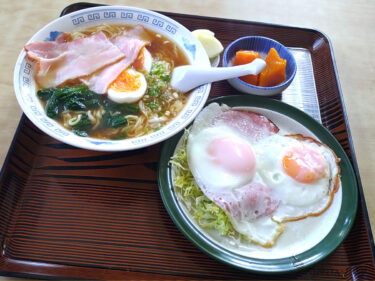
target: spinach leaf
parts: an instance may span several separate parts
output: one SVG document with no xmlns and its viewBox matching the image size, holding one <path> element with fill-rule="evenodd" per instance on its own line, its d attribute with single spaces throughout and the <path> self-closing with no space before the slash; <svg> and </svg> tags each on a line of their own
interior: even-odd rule
<svg viewBox="0 0 375 281">
<path fill-rule="evenodd" d="M 101 102 L 103 98 L 99 95 L 88 89 L 87 85 L 79 85 L 75 87 L 71 87 L 67 86 L 62 88 L 55 88 L 39 90 L 37 93 L 38 97 L 43 101 L 47 101 L 46 106 L 46 112 L 48 117 L 55 119 L 59 119 L 62 111 L 67 110 L 71 110 L 76 111 L 94 109 L 100 107 Z"/>
<path fill-rule="evenodd" d="M 138 105 L 132 104 L 121 104 L 115 103 L 111 101 L 107 100 L 103 100 L 103 106 L 105 110 L 110 112 L 113 114 L 117 113 L 121 113 L 123 115 L 137 115 L 139 109 Z"/>
<path fill-rule="evenodd" d="M 55 119 L 59 119 L 63 110 L 84 111 L 100 107 L 102 104 L 105 111 L 102 118 L 101 127 L 106 128 L 117 128 L 125 126 L 127 125 L 126 115 L 137 115 L 139 110 L 139 106 L 132 104 L 118 104 L 108 100 L 90 90 L 84 85 L 78 85 L 80 86 L 70 87 L 68 86 L 61 88 L 46 89 L 38 91 L 38 96 L 43 100 L 47 101 L 46 106 L 46 112 L 48 117 Z M 88 136 L 87 132 L 91 129 L 92 125 L 86 113 L 80 115 L 79 121 L 72 126 L 72 131 L 78 135 L 83 136 Z"/>
<path fill-rule="evenodd" d="M 101 126 L 105 128 L 117 128 L 125 126 L 127 123 L 125 116 L 117 114 L 118 115 L 113 115 L 108 111 L 106 111 L 103 115 Z"/>
<path fill-rule="evenodd" d="M 66 87 L 59 89 L 56 93 L 57 98 L 59 102 L 65 110 L 86 110 L 100 107 L 100 96 L 96 94 L 90 90 L 84 85 L 80 85 L 75 87 Z"/>
<path fill-rule="evenodd" d="M 127 122 L 125 116 L 130 114 L 134 115 L 138 113 L 139 108 L 137 105 L 129 104 L 120 104 L 107 100 L 103 100 L 103 107 L 105 111 L 102 118 L 101 126 L 104 128 L 117 128 L 121 127 L 126 126 Z"/>
<path fill-rule="evenodd" d="M 47 116 L 53 119 L 58 119 L 60 114 L 59 105 L 55 95 L 53 94 L 48 100 L 46 104 L 46 112 Z"/>
<path fill-rule="evenodd" d="M 91 122 L 87 114 L 81 114 L 78 122 L 72 126 L 72 131 L 76 134 L 80 136 L 86 136 L 88 135 L 87 132 L 92 126 Z"/>
<path fill-rule="evenodd" d="M 40 99 L 44 101 L 46 101 L 55 93 L 56 89 L 54 88 L 46 88 L 48 89 L 44 89 L 38 90 L 37 94 Z"/>
</svg>

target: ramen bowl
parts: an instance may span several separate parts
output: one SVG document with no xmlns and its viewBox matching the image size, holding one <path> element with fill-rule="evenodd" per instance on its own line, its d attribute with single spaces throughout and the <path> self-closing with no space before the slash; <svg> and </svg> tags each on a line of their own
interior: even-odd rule
<svg viewBox="0 0 375 281">
<path fill-rule="evenodd" d="M 61 142 L 81 148 L 102 151 L 119 151 L 132 150 L 156 144 L 176 134 L 188 125 L 195 117 L 204 105 L 208 97 L 211 85 L 207 84 L 201 86 L 188 93 L 184 107 L 175 117 L 158 129 L 150 131 L 143 135 L 119 140 L 94 138 L 89 136 L 82 137 L 67 129 L 54 119 L 48 117 L 42 103 L 37 96 L 38 85 L 35 80 L 36 65 L 27 58 L 25 50 L 22 50 L 15 65 L 14 76 L 14 87 L 17 99 L 24 113 L 40 130 Z M 132 26 L 141 25 L 148 30 L 166 38 L 175 44 L 185 56 L 189 64 L 203 67 L 210 66 L 210 62 L 204 49 L 198 40 L 183 26 L 170 18 L 155 12 L 133 7 L 117 6 L 91 8 L 75 12 L 57 19 L 48 24 L 36 33 L 27 43 L 43 41 L 54 41 L 58 35 L 64 32 L 70 33 L 77 30 L 81 30 L 100 25 L 121 25 Z"/>
<path fill-rule="evenodd" d="M 259 36 L 247 36 L 238 39 L 230 43 L 224 51 L 223 60 L 223 67 L 231 66 L 237 51 L 242 50 L 251 50 L 260 53 L 261 57 L 263 60 L 271 48 L 275 48 L 281 58 L 287 60 L 285 71 L 285 81 L 273 87 L 262 87 L 249 84 L 238 78 L 228 79 L 229 84 L 239 91 L 244 93 L 265 96 L 272 96 L 280 93 L 288 87 L 292 82 L 295 76 L 297 69 L 296 61 L 291 52 L 282 44 L 270 38 Z"/>
</svg>

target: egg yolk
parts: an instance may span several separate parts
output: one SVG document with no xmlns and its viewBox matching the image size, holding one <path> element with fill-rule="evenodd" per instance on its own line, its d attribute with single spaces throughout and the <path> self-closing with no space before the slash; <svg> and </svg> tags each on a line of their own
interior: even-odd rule
<svg viewBox="0 0 375 281">
<path fill-rule="evenodd" d="M 112 83 L 110 87 L 111 88 L 117 91 L 122 92 L 129 92 L 137 90 L 141 87 L 141 81 L 138 79 L 140 75 L 136 73 L 136 74 L 129 73 L 127 70 L 124 70 Z"/>
<path fill-rule="evenodd" d="M 322 154 L 313 148 L 311 147 L 306 146 L 302 147 L 294 147 L 287 152 L 283 157 L 282 162 L 284 171 L 291 177 L 297 181 L 303 183 L 311 183 L 315 182 L 324 176 L 326 167 L 326 163 L 325 159 Z"/>
<path fill-rule="evenodd" d="M 231 136 L 224 137 L 213 139 L 210 143 L 208 147 L 208 153 L 214 163 L 228 171 L 233 173 L 242 174 L 247 174 L 249 173 L 253 175 L 255 171 L 256 163 L 255 155 L 250 145 L 246 142 L 237 137 Z"/>
</svg>

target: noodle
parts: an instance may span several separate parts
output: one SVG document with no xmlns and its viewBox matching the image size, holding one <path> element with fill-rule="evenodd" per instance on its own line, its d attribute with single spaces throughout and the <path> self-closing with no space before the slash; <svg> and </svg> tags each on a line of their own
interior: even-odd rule
<svg viewBox="0 0 375 281">
<path fill-rule="evenodd" d="M 152 76 L 152 71 L 149 73 L 144 72 L 148 85 L 148 89 L 145 94 L 137 103 L 133 104 L 139 106 L 138 115 L 129 114 L 125 116 L 127 124 L 119 128 L 113 128 L 103 127 L 102 120 L 108 113 L 102 104 L 99 108 L 95 108 L 85 111 L 63 110 L 60 122 L 62 126 L 68 129 L 73 129 L 74 124 L 85 114 L 92 127 L 88 131 L 88 136 L 103 139 L 119 139 L 124 137 L 129 138 L 139 137 L 159 129 L 175 117 L 183 108 L 186 102 L 188 94 L 177 91 L 170 86 L 169 80 L 163 81 L 156 76 Z M 166 73 L 170 76 L 174 67 L 181 65 L 188 64 L 187 59 L 175 43 L 167 38 L 157 33 L 145 29 L 144 33 L 138 35 L 152 43 L 146 47 L 153 57 L 153 66 L 165 69 Z M 134 27 L 122 25 L 98 25 L 84 30 L 74 31 L 67 36 L 67 40 L 73 40 L 91 35 L 98 32 L 104 32 L 109 39 L 113 38 L 124 32 L 128 32 Z M 160 95 L 155 95 L 150 92 L 151 87 L 160 87 Z M 122 115 L 121 111 L 114 110 L 109 113 L 113 116 Z M 68 84 L 74 86 L 79 83 L 73 80 Z M 100 98 L 107 99 L 106 96 Z"/>
<path fill-rule="evenodd" d="M 74 31 L 70 33 L 71 39 L 74 40 L 76 39 L 85 37 L 101 31 L 105 33 L 108 38 L 110 39 L 120 34 L 125 30 L 126 30 L 126 26 L 116 25 L 110 25 L 102 24 L 104 25 L 100 25 L 88 28 L 84 30 L 78 31 Z"/>
</svg>

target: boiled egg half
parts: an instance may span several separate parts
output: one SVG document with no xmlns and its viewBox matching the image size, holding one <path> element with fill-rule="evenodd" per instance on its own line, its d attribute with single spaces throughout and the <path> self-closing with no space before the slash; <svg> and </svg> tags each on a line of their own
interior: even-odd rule
<svg viewBox="0 0 375 281">
<path fill-rule="evenodd" d="M 147 89 L 147 83 L 145 78 L 143 74 L 131 68 L 128 68 L 121 73 L 111 84 L 108 89 L 108 98 L 114 102 L 119 103 L 133 103 L 137 101 L 142 98 L 145 93 Z"/>
<path fill-rule="evenodd" d="M 135 67 L 130 67 L 122 71 L 120 75 L 111 83 L 107 91 L 108 97 L 111 101 L 118 103 L 132 103 L 136 102 L 141 99 L 144 95 L 147 89 L 147 83 L 144 74 L 136 70 L 143 71 L 147 73 L 151 70 L 152 60 L 152 56 L 146 48 L 143 48 L 133 65 Z M 133 69 L 136 68 L 137 70 Z"/>
</svg>

